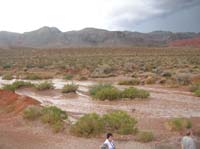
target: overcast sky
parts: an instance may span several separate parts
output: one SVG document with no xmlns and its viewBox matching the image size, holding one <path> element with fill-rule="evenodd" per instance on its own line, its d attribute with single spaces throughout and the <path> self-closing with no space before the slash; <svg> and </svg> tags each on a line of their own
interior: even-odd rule
<svg viewBox="0 0 200 149">
<path fill-rule="evenodd" d="M 111 30 L 127 30 L 143 32 L 150 32 L 156 30 L 165 30 L 177 32 L 200 32 L 200 0 L 0 0 L 0 30 L 3 30 L 17 32 L 24 32 L 34 30 L 44 26 L 57 27 L 62 31 L 77 30 L 89 27 L 101 28 Z"/>
</svg>

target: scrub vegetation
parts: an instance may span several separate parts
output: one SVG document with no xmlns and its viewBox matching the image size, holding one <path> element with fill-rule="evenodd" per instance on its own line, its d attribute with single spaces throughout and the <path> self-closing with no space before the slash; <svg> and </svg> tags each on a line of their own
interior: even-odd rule
<svg viewBox="0 0 200 149">
<path fill-rule="evenodd" d="M 130 116 L 125 112 L 123 111 L 118 110 L 107 114 L 105 114 L 102 116 L 99 115 L 95 113 L 87 114 L 80 118 L 76 123 L 71 126 L 71 130 L 70 128 L 72 134 L 81 137 L 88 137 L 97 136 L 105 132 L 114 132 L 122 135 L 135 134 L 137 131 L 138 130 L 136 126 L 137 122 L 136 119 Z"/>
<path fill-rule="evenodd" d="M 127 99 L 144 98 L 148 98 L 150 95 L 151 94 L 147 91 L 141 89 L 133 88 L 135 87 L 130 87 L 126 89 L 122 90 L 122 91 L 113 86 L 109 84 L 98 84 L 93 86 L 92 86 L 90 90 L 90 94 L 94 99 L 103 100 L 112 100 L 123 99 Z"/>
<path fill-rule="evenodd" d="M 30 120 L 34 120 L 41 119 L 42 122 L 46 124 L 50 124 L 48 125 L 52 128 L 53 132 L 57 133 L 65 129 L 65 124 L 64 120 L 67 120 L 68 116 L 65 111 L 63 111 L 60 109 L 54 106 L 46 107 L 41 108 L 41 107 L 36 106 L 32 106 L 27 108 L 23 111 L 23 117 L 26 119 Z"/>
<path fill-rule="evenodd" d="M 9 49 L 0 49 L 0 67 L 2 74 L 7 73 L 15 73 L 16 76 L 21 75 L 25 76 L 24 78 L 32 80 L 51 78 L 50 72 L 55 72 L 54 75 L 62 75 L 66 80 L 70 80 L 78 75 L 82 75 L 86 78 L 96 77 L 95 78 L 118 76 L 119 75 L 133 76 L 133 80 L 125 80 L 120 82 L 119 84 L 127 85 L 148 84 L 162 84 L 171 85 L 176 84 L 176 86 L 182 86 L 190 84 L 194 76 L 200 73 L 200 52 L 200 48 L 185 48 L 159 47 L 155 48 L 151 47 L 148 48 L 144 47 L 133 47 L 131 48 L 77 48 L 55 49 L 27 49 L 23 48 L 15 49 L 17 48 Z"/>
</svg>

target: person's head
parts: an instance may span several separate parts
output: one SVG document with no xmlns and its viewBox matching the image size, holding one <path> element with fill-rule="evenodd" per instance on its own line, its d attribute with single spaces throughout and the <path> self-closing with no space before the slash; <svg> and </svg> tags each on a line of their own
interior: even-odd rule
<svg viewBox="0 0 200 149">
<path fill-rule="evenodd" d="M 112 141 L 113 136 L 112 133 L 107 133 L 107 139 L 110 141 Z"/>
<path fill-rule="evenodd" d="M 192 133 L 191 130 L 187 130 L 186 135 L 187 136 L 191 136 Z"/>
</svg>

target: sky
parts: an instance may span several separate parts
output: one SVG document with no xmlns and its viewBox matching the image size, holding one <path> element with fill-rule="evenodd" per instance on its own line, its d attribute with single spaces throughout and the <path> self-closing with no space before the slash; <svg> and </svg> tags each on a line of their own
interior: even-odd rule
<svg viewBox="0 0 200 149">
<path fill-rule="evenodd" d="M 177 32 L 200 32 L 200 0 L 0 0 L 0 31 L 9 31 L 21 33 L 34 30 L 43 27 L 43 26 L 56 27 L 62 31 L 79 30 L 88 27 L 100 28 L 110 30 L 123 30 L 145 32 L 149 32 L 157 30 L 161 30 Z"/>
</svg>

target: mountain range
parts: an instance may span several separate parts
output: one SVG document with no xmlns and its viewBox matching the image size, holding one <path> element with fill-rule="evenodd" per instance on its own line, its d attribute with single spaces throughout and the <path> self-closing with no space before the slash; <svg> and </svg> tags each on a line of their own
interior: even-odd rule
<svg viewBox="0 0 200 149">
<path fill-rule="evenodd" d="M 195 38 L 200 37 L 200 33 L 182 32 L 184 33 L 176 33 L 165 31 L 156 31 L 148 33 L 144 33 L 127 31 L 110 31 L 101 29 L 91 28 L 86 28 L 78 31 L 74 31 L 62 32 L 58 28 L 52 27 L 41 27 L 43 28 L 29 32 L 21 33 L 16 33 L 4 31 L 0 31 L 0 48 L 22 47 L 39 48 L 57 48 L 80 47 L 119 47 L 142 46 L 166 46 L 170 45 L 169 43 L 177 41 L 191 39 Z"/>
</svg>

